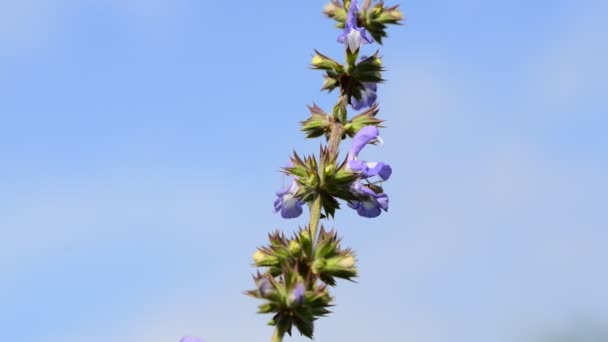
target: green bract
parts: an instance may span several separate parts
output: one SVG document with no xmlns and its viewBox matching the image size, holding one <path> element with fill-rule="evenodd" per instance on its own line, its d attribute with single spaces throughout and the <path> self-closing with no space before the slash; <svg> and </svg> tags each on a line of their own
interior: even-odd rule
<svg viewBox="0 0 608 342">
<path fill-rule="evenodd" d="M 324 135 L 328 137 L 331 130 L 330 125 L 331 125 L 330 116 L 326 113 L 319 107 L 315 104 L 312 106 L 308 106 L 311 116 L 306 120 L 301 122 L 301 130 L 305 132 L 307 138 L 314 138 L 319 137 Z"/>
<path fill-rule="evenodd" d="M 376 104 L 371 107 L 365 111 L 359 114 L 354 117 L 344 126 L 345 132 L 348 136 L 352 138 L 361 128 L 368 126 L 374 126 L 381 127 L 383 120 L 377 119 L 376 116 L 379 111 L 379 106 Z"/>
</svg>

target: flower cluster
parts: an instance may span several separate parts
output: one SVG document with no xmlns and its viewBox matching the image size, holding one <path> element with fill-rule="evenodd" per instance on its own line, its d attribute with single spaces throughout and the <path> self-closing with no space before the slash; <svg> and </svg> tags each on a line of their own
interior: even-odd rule
<svg viewBox="0 0 608 342">
<path fill-rule="evenodd" d="M 337 88 L 340 88 L 342 95 L 346 96 L 348 102 L 354 110 L 359 110 L 373 106 L 377 99 L 377 84 L 384 81 L 381 76 L 383 70 L 381 58 L 376 53 L 370 57 L 362 57 L 357 64 L 356 57 L 358 53 L 358 48 L 353 54 L 349 48 L 347 51 L 347 56 L 353 59 L 347 66 L 343 66 L 334 60 L 316 51 L 311 63 L 313 68 L 327 72 L 324 76 L 325 80 L 321 89 L 326 90 L 330 92 Z"/>
<path fill-rule="evenodd" d="M 367 144 L 383 143 L 379 135 L 378 127 L 374 125 L 362 127 L 355 135 L 345 161 L 338 167 L 331 167 L 333 163 L 324 163 L 329 166 L 323 170 L 323 178 L 318 173 L 318 163 L 314 157 L 308 157 L 303 159 L 296 154 L 292 157 L 291 167 L 285 168 L 285 172 L 292 176 L 291 184 L 278 191 L 274 206 L 275 213 L 280 212 L 283 218 L 294 218 L 300 216 L 303 211 L 303 205 L 318 196 L 323 197 L 325 213 L 332 217 L 336 209 L 340 207 L 336 198 L 346 200 L 349 207 L 356 209 L 360 216 L 371 218 L 379 216 L 382 210 L 388 211 L 388 196 L 382 192 L 380 187 L 370 182 L 373 177 L 378 177 L 380 182 L 388 180 L 392 173 L 392 168 L 384 162 L 367 162 L 359 159 L 358 155 Z M 325 160 L 331 162 L 330 156 L 325 149 L 321 153 Z"/>
<path fill-rule="evenodd" d="M 336 286 L 336 277 L 349 280 L 357 276 L 355 256 L 353 250 L 340 248 L 340 241 L 335 231 L 327 231 L 322 227 L 317 242 L 314 247 L 310 228 L 302 228 L 291 238 L 287 239 L 283 233 L 277 232 L 269 235 L 269 245 L 260 248 L 253 254 L 254 266 L 267 268 L 264 273 L 259 273 L 253 277 L 257 288 L 246 292 L 250 296 L 265 300 L 259 307 L 259 313 L 274 313 L 273 317 L 269 324 L 277 327 L 280 332 L 291 335 L 293 325 L 305 336 L 313 338 L 313 321 L 328 314 L 332 299 L 329 293 L 328 286 Z"/>
<path fill-rule="evenodd" d="M 365 27 L 370 36 L 382 45 L 383 38 L 387 37 L 386 29 L 388 24 L 398 24 L 405 18 L 397 6 L 387 7 L 384 5 L 384 1 L 378 1 L 376 5 L 371 6 L 371 1 L 365 1 L 362 10 L 355 15 L 357 23 Z M 333 19 L 337 22 L 336 26 L 339 28 L 346 28 L 349 22 L 353 17 L 349 18 L 345 9 L 345 4 L 338 0 L 331 0 L 331 2 L 325 6 L 324 12 L 329 18 Z"/>
<path fill-rule="evenodd" d="M 362 27 L 358 27 L 358 16 L 359 12 L 358 5 L 357 1 L 356 1 L 350 5 L 345 22 L 344 32 L 340 35 L 338 37 L 337 41 L 346 45 L 349 50 L 354 53 L 359 49 L 361 45 L 366 44 L 371 44 L 374 40 L 370 38 L 366 29 Z"/>
<path fill-rule="evenodd" d="M 366 0 L 360 8 L 356 0 L 332 0 L 325 8 L 326 15 L 337 21 L 337 26 L 342 29 L 336 40 L 345 47 L 346 57 L 343 64 L 315 50 L 312 60 L 312 68 L 324 72 L 323 90 L 330 92 L 339 90 L 339 99 L 331 111 L 327 112 L 315 104 L 309 106 L 310 116 L 300 124 L 307 138 L 324 138 L 327 143 L 321 146 L 319 154 L 302 156 L 295 152 L 283 171 L 289 178 L 288 184 L 275 193 L 274 212 L 287 219 L 300 217 L 308 206 L 310 214 L 310 223 L 289 238 L 278 231 L 269 235 L 269 244 L 258 249 L 253 255 L 254 265 L 260 269 L 254 277 L 255 289 L 245 292 L 250 296 L 263 300 L 258 312 L 274 314 L 269 324 L 276 328 L 272 341 L 281 341 L 285 334 L 291 335 L 293 326 L 303 335 L 312 338 L 315 320 L 330 313 L 333 298 L 329 295 L 329 289 L 337 284 L 337 279 L 351 280 L 357 276 L 355 253 L 349 248 L 342 248 L 335 230 L 328 231 L 320 224 L 321 220 L 333 218 L 344 203 L 362 217 L 374 218 L 388 211 L 389 199 L 382 186 L 391 177 L 392 167 L 383 161 L 369 161 L 359 156 L 367 145 L 383 145 L 379 130 L 384 122 L 376 117 L 379 111 L 377 91 L 384 69 L 377 51 L 367 56 L 358 55 L 364 45 L 383 42 L 388 24 L 398 24 L 403 17 L 397 6 L 386 7 L 382 0 L 373 5 L 371 0 Z M 341 141 L 352 138 L 346 156 L 339 158 L 338 153 Z M 349 117 L 349 110 L 362 111 Z"/>
</svg>

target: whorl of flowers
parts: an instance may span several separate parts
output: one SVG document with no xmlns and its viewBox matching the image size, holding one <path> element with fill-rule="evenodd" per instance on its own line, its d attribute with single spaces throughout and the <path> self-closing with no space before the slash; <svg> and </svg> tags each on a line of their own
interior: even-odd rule
<svg viewBox="0 0 608 342">
<path fill-rule="evenodd" d="M 383 42 L 388 24 L 399 24 L 403 17 L 397 6 L 386 7 L 382 1 L 365 0 L 361 8 L 356 1 L 331 0 L 323 12 L 343 30 L 335 39 L 344 46 L 346 57 L 343 64 L 315 50 L 311 67 L 324 72 L 323 90 L 332 91 L 339 88 L 339 99 L 329 114 L 315 104 L 309 106 L 310 117 L 301 123 L 301 129 L 308 139 L 322 137 L 327 141 L 317 155 L 302 156 L 295 152 L 282 172 L 289 176 L 289 184 L 277 191 L 273 210 L 287 220 L 298 217 L 304 212 L 305 206 L 309 208 L 310 220 L 308 225 L 299 229 L 291 238 L 278 231 L 269 235 L 269 244 L 258 248 L 253 256 L 254 266 L 260 269 L 254 277 L 255 288 L 245 293 L 265 302 L 259 306 L 259 313 L 274 314 L 268 325 L 276 327 L 271 341 L 282 341 L 285 334 L 291 335 L 294 326 L 302 335 L 313 338 L 315 320 L 329 314 L 333 299 L 328 290 L 337 284 L 337 279 L 351 280 L 357 276 L 356 257 L 352 249 L 341 247 L 340 239 L 334 230 L 327 231 L 319 222 L 334 217 L 343 202 L 362 217 L 373 218 L 388 210 L 389 198 L 381 185 L 391 177 L 392 169 L 388 163 L 362 160 L 358 156 L 367 145 L 384 144 L 378 133 L 383 121 L 377 118 L 379 107 L 377 101 L 378 83 L 382 82 L 383 65 L 377 51 L 367 58 L 358 56 L 363 45 Z M 346 138 L 352 138 L 349 151 L 344 159 L 338 157 L 339 144 Z M 349 117 L 348 108 L 360 113 Z"/>
</svg>

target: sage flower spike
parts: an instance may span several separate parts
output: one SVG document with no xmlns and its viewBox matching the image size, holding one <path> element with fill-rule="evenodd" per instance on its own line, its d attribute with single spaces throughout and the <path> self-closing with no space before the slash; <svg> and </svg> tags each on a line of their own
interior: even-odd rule
<svg viewBox="0 0 608 342">
<path fill-rule="evenodd" d="M 380 215 L 382 210 L 386 212 L 388 208 L 389 201 L 388 196 L 384 193 L 377 194 L 372 190 L 359 182 L 355 182 L 352 187 L 352 192 L 358 199 L 349 201 L 347 203 L 350 208 L 355 209 L 360 216 L 368 218 L 374 218 Z"/>
<path fill-rule="evenodd" d="M 354 53 L 359 49 L 361 45 L 366 44 L 371 44 L 373 40 L 368 33 L 366 29 L 358 26 L 358 7 L 357 0 L 353 0 L 351 4 L 347 14 L 344 31 L 337 39 L 338 42 L 344 44 L 349 48 L 352 53 Z"/>
<path fill-rule="evenodd" d="M 294 196 L 298 190 L 298 186 L 295 180 L 291 180 L 293 181 L 287 186 L 276 192 L 277 197 L 274 203 L 274 213 L 280 212 L 282 217 L 288 219 L 299 217 L 303 211 L 302 205 L 305 203 Z"/>
<path fill-rule="evenodd" d="M 354 136 L 352 145 L 347 156 L 347 167 L 353 172 L 361 174 L 364 179 L 378 175 L 383 180 L 388 180 L 392 173 L 392 168 L 387 164 L 383 162 L 366 162 L 358 159 L 358 155 L 363 148 L 368 144 L 374 142 L 382 142 L 379 136 L 379 129 L 375 126 L 365 126 Z"/>
</svg>

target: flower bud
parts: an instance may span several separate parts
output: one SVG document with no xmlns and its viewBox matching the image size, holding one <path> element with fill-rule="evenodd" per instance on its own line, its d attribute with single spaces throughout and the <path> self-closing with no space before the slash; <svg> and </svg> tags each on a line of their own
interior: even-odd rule
<svg viewBox="0 0 608 342">
<path fill-rule="evenodd" d="M 313 273 L 316 274 L 318 274 L 322 272 L 326 264 L 326 260 L 322 258 L 318 259 L 316 259 L 313 263 L 311 268 Z"/>
<path fill-rule="evenodd" d="M 344 268 L 353 268 L 355 265 L 355 258 L 351 255 L 347 255 L 346 257 L 342 258 L 337 262 L 337 266 Z"/>
<path fill-rule="evenodd" d="M 322 87 L 321 90 L 326 90 L 331 91 L 337 87 L 338 85 L 338 80 L 332 77 L 326 77 Z"/>
<path fill-rule="evenodd" d="M 375 20 L 380 23 L 395 23 L 401 20 L 404 18 L 402 12 L 400 11 L 396 8 L 388 8 L 390 9 L 386 9 L 378 16 L 379 17 Z"/>
<path fill-rule="evenodd" d="M 334 175 L 336 172 L 336 168 L 337 168 L 335 163 L 330 163 L 330 164 L 325 166 L 325 170 L 324 170 L 326 175 Z"/>
<path fill-rule="evenodd" d="M 312 254 L 312 241 L 311 234 L 309 230 L 310 229 L 301 229 L 300 233 L 299 234 L 299 241 L 303 251 L 306 255 L 308 255 Z"/>
<path fill-rule="evenodd" d="M 339 63 L 332 59 L 317 52 L 316 52 L 315 56 L 313 56 L 311 63 L 316 69 L 329 70 L 337 71 L 341 69 L 341 65 Z"/>
<path fill-rule="evenodd" d="M 310 242 L 311 240 L 311 234 L 309 230 L 307 229 L 302 229 L 300 233 L 300 237 L 303 243 L 306 242 Z"/>
<path fill-rule="evenodd" d="M 346 106 L 341 102 L 334 106 L 332 113 L 334 119 L 344 124 L 346 124 L 347 117 L 347 113 Z"/>
<path fill-rule="evenodd" d="M 342 6 L 338 6 L 335 2 L 332 1 L 325 6 L 323 12 L 329 17 L 334 19 L 339 22 L 343 23 L 346 19 L 346 12 Z"/>
<path fill-rule="evenodd" d="M 301 250 L 302 250 L 301 246 L 297 241 L 293 240 L 290 240 L 288 248 L 290 253 L 295 256 L 299 256 L 301 254 Z"/>
<path fill-rule="evenodd" d="M 310 174 L 306 180 L 306 185 L 310 187 L 311 188 L 315 188 L 318 186 L 319 182 L 318 176 L 315 174 Z"/>
<path fill-rule="evenodd" d="M 377 5 L 373 8 L 372 12 L 373 16 L 378 16 L 382 14 L 383 12 L 383 7 L 381 5 Z"/>
<path fill-rule="evenodd" d="M 341 278 L 346 279 L 350 279 L 357 276 L 356 261 L 352 253 L 348 252 L 347 253 L 327 259 L 323 272 L 329 276 Z"/>
<path fill-rule="evenodd" d="M 270 255 L 260 250 L 257 250 L 253 255 L 253 259 L 254 261 L 257 266 L 273 266 L 279 263 L 279 261 L 277 257 L 272 255 Z"/>
<path fill-rule="evenodd" d="M 253 254 L 253 258 L 254 262 L 259 263 L 263 262 L 266 258 L 264 257 L 267 255 L 259 250 L 258 250 Z"/>
</svg>

